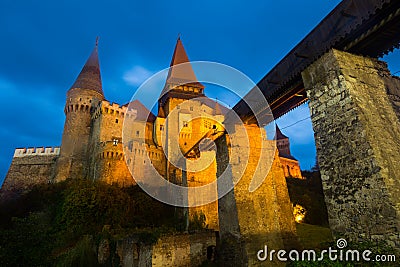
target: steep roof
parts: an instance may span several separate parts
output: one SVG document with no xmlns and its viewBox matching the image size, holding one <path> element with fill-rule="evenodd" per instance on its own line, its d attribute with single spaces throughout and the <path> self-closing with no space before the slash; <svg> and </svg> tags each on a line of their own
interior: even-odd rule
<svg viewBox="0 0 400 267">
<path fill-rule="evenodd" d="M 205 96 L 206 97 L 201 97 L 196 100 L 200 101 L 202 104 L 206 105 L 214 110 L 213 113 L 213 115 L 223 115 L 227 114 L 230 110 L 230 109 L 209 98 Z"/>
<path fill-rule="evenodd" d="M 139 100 L 135 100 L 132 102 L 130 102 L 124 105 L 125 106 L 137 110 L 137 115 L 136 120 L 141 121 L 154 122 L 156 118 L 154 114 L 147 109 Z"/>
<path fill-rule="evenodd" d="M 187 54 L 180 38 L 178 38 L 170 65 L 170 67 L 167 78 L 167 83 L 174 83 L 181 84 L 188 83 L 203 88 L 205 87 L 197 81 L 197 78 L 191 65 Z M 189 64 L 179 65 L 184 63 L 188 63 Z"/>
<path fill-rule="evenodd" d="M 98 54 L 98 46 L 96 40 L 96 44 L 91 54 L 87 60 L 80 73 L 74 83 L 70 89 L 78 88 L 92 90 L 97 92 L 104 96 L 102 88 L 102 84 L 100 70 Z"/>
<path fill-rule="evenodd" d="M 279 140 L 284 139 L 288 139 L 288 137 L 283 134 L 279 128 L 277 124 L 276 125 L 276 131 L 275 136 L 276 138 L 274 139 Z"/>
</svg>

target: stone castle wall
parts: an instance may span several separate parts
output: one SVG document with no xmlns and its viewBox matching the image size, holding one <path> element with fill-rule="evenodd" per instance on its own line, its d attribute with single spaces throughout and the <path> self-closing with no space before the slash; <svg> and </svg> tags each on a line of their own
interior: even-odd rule
<svg viewBox="0 0 400 267">
<path fill-rule="evenodd" d="M 298 178 L 302 179 L 301 168 L 300 170 L 299 162 L 296 160 L 290 159 L 283 157 L 279 157 L 279 160 L 281 164 L 281 168 L 283 169 L 285 176 L 286 177 Z"/>
<path fill-rule="evenodd" d="M 49 182 L 54 175 L 55 171 L 55 164 L 60 152 L 60 147 L 42 147 L 40 148 L 20 148 L 15 150 L 14 156 L 11 164 L 1 189 L 1 195 L 4 196 L 11 194 L 24 192 L 30 189 L 33 185 Z"/>
<path fill-rule="evenodd" d="M 134 237 L 118 241 L 116 251 L 120 258 L 122 267 L 151 266 L 169 266 L 173 267 L 186 266 L 198 266 L 207 260 L 207 258 L 212 256 L 211 253 L 216 245 L 216 237 L 214 232 L 210 231 L 211 232 L 202 232 L 191 234 L 187 234 L 165 235 L 160 237 L 154 245 L 146 245 L 140 242 Z M 100 258 L 105 258 L 102 254 Z"/>
<path fill-rule="evenodd" d="M 393 79 L 383 63 L 375 59 L 367 58 L 336 50 L 331 50 L 302 73 L 304 83 L 310 100 L 309 104 L 315 137 L 319 164 L 330 226 L 336 237 L 346 237 L 352 240 L 385 240 L 391 245 L 400 248 L 399 230 L 400 226 L 400 124 L 394 108 L 395 103 L 388 97 L 387 81 Z M 392 99 L 398 99 L 399 95 L 394 95 Z"/>
<path fill-rule="evenodd" d="M 73 88 L 67 92 L 67 99 L 64 111 L 66 116 L 62 138 L 60 156 L 57 162 L 55 181 L 61 181 L 70 178 L 83 178 L 87 176 L 89 171 L 88 148 L 90 140 L 91 122 L 91 115 L 94 109 L 103 97 L 100 93 L 92 90 L 86 90 L 77 88 Z"/>
<path fill-rule="evenodd" d="M 96 180 L 104 181 L 110 184 L 118 184 L 122 186 L 128 186 L 135 183 L 131 176 L 125 161 L 124 151 L 122 141 L 122 132 L 125 115 L 130 118 L 136 116 L 136 112 L 132 111 L 128 111 L 127 107 L 121 106 L 117 104 L 106 101 L 102 101 L 101 103 L 92 114 L 91 133 L 89 148 L 90 173 L 89 177 Z"/>
<path fill-rule="evenodd" d="M 234 189 L 218 200 L 219 226 L 221 243 L 218 251 L 219 259 L 227 266 L 256 266 L 260 263 L 257 258 L 257 252 L 266 245 L 270 248 L 275 250 L 292 248 L 298 246 L 295 224 L 284 174 L 280 164 L 277 150 L 273 142 L 266 140 L 265 130 L 255 125 L 246 125 L 244 130 L 239 130 L 232 136 L 223 136 L 216 141 L 218 149 L 217 158 L 217 175 L 221 176 L 224 171 L 231 177 L 230 184 L 240 179 L 235 185 Z M 262 182 L 255 191 L 250 191 L 250 187 L 254 181 Z M 247 159 L 245 151 L 249 151 Z M 245 170 L 242 176 L 241 169 Z"/>
</svg>

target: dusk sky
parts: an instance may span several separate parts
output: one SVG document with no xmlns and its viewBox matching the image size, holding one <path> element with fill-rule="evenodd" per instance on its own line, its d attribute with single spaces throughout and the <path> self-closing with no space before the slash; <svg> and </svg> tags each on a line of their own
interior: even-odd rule
<svg viewBox="0 0 400 267">
<path fill-rule="evenodd" d="M 14 148 L 25 147 L 60 146 L 65 116 L 63 111 L 67 91 L 73 83 L 94 46 L 96 37 L 100 35 L 99 52 L 104 94 L 108 101 L 123 104 L 127 103 L 135 91 L 142 82 L 153 74 L 169 66 L 176 40 L 179 33 L 190 59 L 194 61 L 212 61 L 222 63 L 236 68 L 257 82 L 338 4 L 340 0 L 304 0 L 300 1 L 278 0 L 240 1 L 236 0 L 224 1 L 209 0 L 197 1 L 102 1 L 1 0 L 0 5 L 0 97 L 2 101 L 0 108 L 0 185 L 11 163 Z M 308 169 L 315 164 L 315 149 L 310 119 L 299 121 L 309 116 L 308 105 L 303 105 L 277 121 L 283 133 L 291 138 L 292 154 L 300 160 L 302 169 Z M 392 72 L 400 71 L 400 57 L 397 51 L 384 59 L 389 61 Z M 205 90 L 208 96 L 222 98 L 217 92 Z"/>
</svg>

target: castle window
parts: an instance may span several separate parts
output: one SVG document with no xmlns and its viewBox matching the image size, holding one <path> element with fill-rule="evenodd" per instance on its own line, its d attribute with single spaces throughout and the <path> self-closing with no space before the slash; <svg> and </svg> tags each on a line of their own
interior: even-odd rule
<svg viewBox="0 0 400 267">
<path fill-rule="evenodd" d="M 118 119 L 116 119 L 116 123 L 118 124 Z"/>
<path fill-rule="evenodd" d="M 190 110 L 191 111 L 193 111 L 193 107 L 191 105 Z"/>
<path fill-rule="evenodd" d="M 113 145 L 116 146 L 118 145 L 118 139 L 113 139 Z"/>
<path fill-rule="evenodd" d="M 136 136 L 139 137 L 140 132 L 138 131 L 136 131 Z"/>
<path fill-rule="evenodd" d="M 188 122 L 187 121 L 183 121 L 183 127 L 188 127 Z"/>
<path fill-rule="evenodd" d="M 163 131 L 164 129 L 164 125 L 160 125 L 160 131 Z"/>
</svg>

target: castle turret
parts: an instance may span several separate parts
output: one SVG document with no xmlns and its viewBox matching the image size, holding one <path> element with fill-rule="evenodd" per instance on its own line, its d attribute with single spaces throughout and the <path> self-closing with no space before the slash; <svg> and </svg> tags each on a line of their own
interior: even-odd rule
<svg viewBox="0 0 400 267">
<path fill-rule="evenodd" d="M 56 182 L 70 178 L 86 177 L 89 168 L 88 163 L 88 147 L 91 129 L 91 114 L 100 101 L 104 100 L 98 56 L 98 46 L 96 40 L 96 45 L 77 78 L 67 93 L 67 98 L 64 111 L 66 116 L 59 160 L 58 158 L 55 178 Z"/>
<path fill-rule="evenodd" d="M 197 79 L 189 60 L 180 38 L 178 38 L 171 62 L 165 86 L 159 99 L 159 114 L 161 109 L 163 109 L 163 115 L 166 116 L 178 105 L 186 100 L 198 97 L 204 97 L 204 87 Z"/>
<path fill-rule="evenodd" d="M 280 162 L 285 174 L 285 177 L 298 178 L 303 178 L 301 172 L 300 166 L 298 161 L 292 154 L 291 156 L 290 147 L 290 142 L 288 137 L 281 132 L 280 128 L 276 124 L 276 131 L 275 138 L 279 155 Z"/>
</svg>

